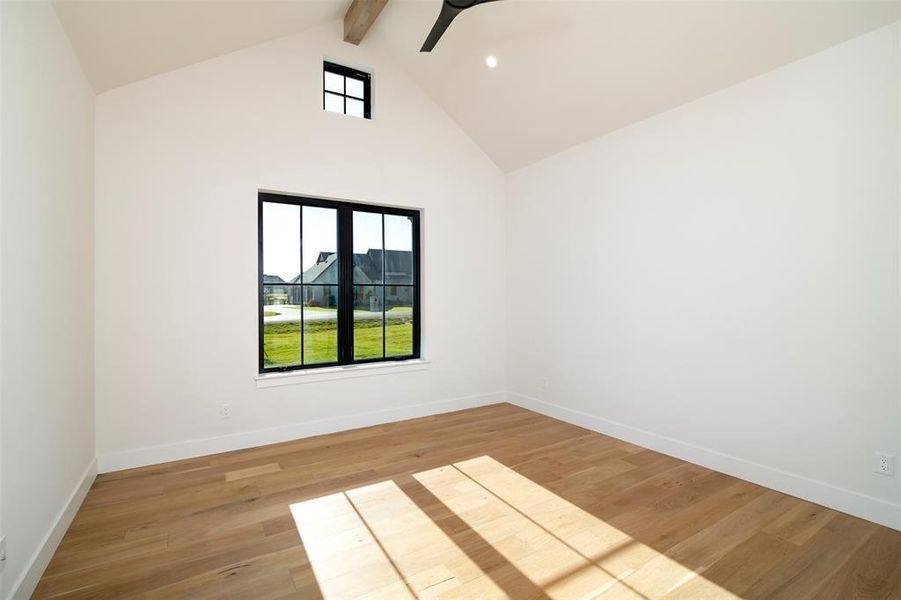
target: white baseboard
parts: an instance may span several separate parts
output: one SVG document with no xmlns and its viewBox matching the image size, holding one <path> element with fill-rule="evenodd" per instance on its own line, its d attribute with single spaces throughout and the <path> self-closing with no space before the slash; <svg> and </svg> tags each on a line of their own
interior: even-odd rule
<svg viewBox="0 0 901 600">
<path fill-rule="evenodd" d="M 513 392 L 508 392 L 507 397 L 508 402 L 539 413 L 684 460 L 855 516 L 901 531 L 901 505 L 893 503 L 772 467 L 750 461 L 579 411 Z"/>
<path fill-rule="evenodd" d="M 506 393 L 499 391 L 484 394 L 398 407 L 332 418 L 290 424 L 277 427 L 168 444 L 103 454 L 98 456 L 99 472 L 104 473 L 195 457 L 299 439 L 308 437 L 459 410 L 503 402 Z"/>
<path fill-rule="evenodd" d="M 26 568 L 12 586 L 9 600 L 20 600 L 29 599 L 68 528 L 86 496 L 97 475 L 97 462 L 96 458 L 90 463 L 38 547 L 27 563 Z"/>
</svg>

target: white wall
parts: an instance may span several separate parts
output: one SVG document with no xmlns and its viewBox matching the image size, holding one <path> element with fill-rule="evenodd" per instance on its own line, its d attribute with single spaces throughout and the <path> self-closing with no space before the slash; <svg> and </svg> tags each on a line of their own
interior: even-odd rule
<svg viewBox="0 0 901 600">
<path fill-rule="evenodd" d="M 340 21 L 312 30 L 204 62 L 98 95 L 96 109 L 96 347 L 97 441 L 101 471 L 415 415 L 504 398 L 504 179 L 500 172 L 458 126 L 391 62 L 364 45 L 358 48 L 342 43 Z M 423 208 L 424 300 L 423 352 L 432 363 L 425 371 L 257 389 L 257 189 L 262 189 Z M 324 51 L 328 57 L 374 70 L 374 120 L 366 121 L 321 111 L 321 65 Z M 219 419 L 219 405 L 231 404 L 232 419 Z"/>
<path fill-rule="evenodd" d="M 0 267 L 2 267 L 2 236 L 3 222 L 2 218 L 3 208 L 3 179 L 2 175 L 3 153 L 3 120 L 5 116 L 3 110 L 4 103 L 3 98 L 4 81 L 2 68 L 5 48 L 3 42 L 3 31 L 4 11 L 0 8 Z M 2 515 L 3 499 L 3 474 L 2 469 L 4 452 L 2 419 L 3 413 L 2 403 L 3 397 L 3 371 L 2 366 L 3 354 L 2 349 L 3 345 L 2 330 L 2 285 L 0 285 L 0 535 L 2 535 L 3 523 Z M 0 597 L 3 597 L 4 581 L 3 570 L 0 568 Z M 0 278 L 0 284 L 2 284 L 2 278 Z"/>
<path fill-rule="evenodd" d="M 572 149 L 514 173 L 508 178 L 508 378 L 511 400 L 901 528 L 898 480 L 874 474 L 875 451 L 901 452 L 899 445 L 899 156 L 899 28 L 896 24 Z"/>
<path fill-rule="evenodd" d="M 55 547 L 92 476 L 94 455 L 93 366 L 93 223 L 92 200 L 93 172 L 93 95 L 51 5 L 43 2 L 0 2 L 2 21 L 2 213 L 0 283 L 2 290 L 2 364 L 0 370 L 2 402 L 2 511 L 0 529 L 7 537 L 9 555 L 0 596 L 27 597 Z"/>
</svg>

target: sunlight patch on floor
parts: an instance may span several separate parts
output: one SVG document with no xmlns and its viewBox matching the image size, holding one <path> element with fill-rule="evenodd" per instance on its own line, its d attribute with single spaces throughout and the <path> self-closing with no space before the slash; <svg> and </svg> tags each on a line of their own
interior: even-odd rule
<svg viewBox="0 0 901 600">
<path fill-rule="evenodd" d="M 430 486 L 441 486 L 442 477 L 454 480 L 458 490 L 465 488 L 470 494 L 478 494 L 477 485 L 488 494 L 482 509 L 489 506 L 498 512 L 499 517 L 514 521 L 525 530 L 532 532 L 537 546 L 562 565 L 579 564 L 574 573 L 593 573 L 592 581 L 599 581 L 596 570 L 620 581 L 613 586 L 616 597 L 662 598 L 680 589 L 684 585 L 692 581 L 693 594 L 703 598 L 736 598 L 732 594 L 654 549 L 633 539 L 625 533 L 601 520 L 488 456 L 483 456 L 414 476 L 421 481 L 430 480 L 429 488 L 446 503 L 455 501 L 453 491 L 443 490 L 441 494 Z M 575 597 L 567 591 L 557 595 L 556 590 L 572 576 L 560 568 L 556 580 L 546 580 L 537 572 L 535 581 L 553 597 Z M 476 531 L 491 527 L 476 510 L 459 515 Z M 527 570 L 523 571 L 532 579 L 532 574 Z M 510 560 L 516 564 L 515 556 Z"/>
<path fill-rule="evenodd" d="M 484 573 L 392 480 L 292 505 L 291 510 L 324 598 L 434 598 L 473 580 L 484 578 Z M 480 589 L 488 597 L 502 597 L 502 592 L 488 579 L 481 581 Z"/>
<path fill-rule="evenodd" d="M 457 525 L 452 533 L 462 544 L 458 545 L 392 480 L 292 505 L 291 510 L 322 593 L 327 598 L 434 598 L 500 598 L 543 593 L 552 598 L 635 598 L 654 599 L 680 595 L 690 588 L 692 598 L 731 598 L 735 596 L 663 554 L 641 543 L 488 456 L 484 456 L 414 474 L 413 478 L 452 513 Z"/>
</svg>

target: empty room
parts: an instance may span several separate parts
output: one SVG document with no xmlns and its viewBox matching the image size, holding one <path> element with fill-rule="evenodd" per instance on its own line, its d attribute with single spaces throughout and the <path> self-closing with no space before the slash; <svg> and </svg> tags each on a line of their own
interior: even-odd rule
<svg viewBox="0 0 901 600">
<path fill-rule="evenodd" d="M 901 599 L 901 48 L 901 0 L 0 0 L 0 599 L 667 599 Z"/>
</svg>

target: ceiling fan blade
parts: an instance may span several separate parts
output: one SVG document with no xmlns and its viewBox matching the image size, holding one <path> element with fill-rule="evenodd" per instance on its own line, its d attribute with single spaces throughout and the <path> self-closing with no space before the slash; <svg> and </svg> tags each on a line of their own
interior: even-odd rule
<svg viewBox="0 0 901 600">
<path fill-rule="evenodd" d="M 447 2 L 442 2 L 442 6 L 439 15 L 423 45 L 420 52 L 431 52 L 450 24 L 463 9 L 453 6 Z"/>
<path fill-rule="evenodd" d="M 497 0 L 443 0 L 441 10 L 437 19 L 423 45 L 420 52 L 431 52 L 450 24 L 458 14 L 464 10 L 480 4 L 491 2 Z"/>
</svg>

